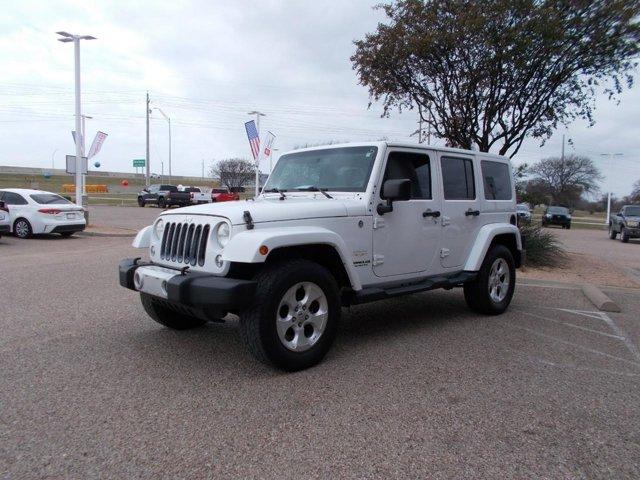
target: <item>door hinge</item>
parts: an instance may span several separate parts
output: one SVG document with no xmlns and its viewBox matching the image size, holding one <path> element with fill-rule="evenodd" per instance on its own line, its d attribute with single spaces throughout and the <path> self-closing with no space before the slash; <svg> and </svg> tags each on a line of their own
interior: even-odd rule
<svg viewBox="0 0 640 480">
<path fill-rule="evenodd" d="M 384 255 L 376 254 L 375 254 L 373 256 L 373 265 L 375 266 L 380 265 L 384 263 Z"/>
<path fill-rule="evenodd" d="M 442 226 L 446 226 L 450 224 L 450 217 L 446 216 L 442 216 L 442 218 L 441 222 Z"/>
<path fill-rule="evenodd" d="M 376 229 L 384 227 L 385 225 L 384 219 L 380 217 L 375 217 L 373 223 L 373 228 Z"/>
<path fill-rule="evenodd" d="M 442 248 L 440 252 L 440 257 L 443 258 L 444 258 L 450 255 L 450 249 L 446 248 Z"/>
</svg>

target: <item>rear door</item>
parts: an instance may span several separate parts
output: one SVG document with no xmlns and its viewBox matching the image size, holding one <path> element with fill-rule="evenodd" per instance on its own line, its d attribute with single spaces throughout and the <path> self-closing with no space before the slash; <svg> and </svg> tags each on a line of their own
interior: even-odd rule
<svg viewBox="0 0 640 480">
<path fill-rule="evenodd" d="M 440 152 L 438 156 L 441 170 L 443 198 L 442 213 L 442 246 L 440 250 L 440 260 L 443 268 L 447 269 L 463 266 L 481 224 L 478 194 L 478 184 L 479 172 L 475 171 L 474 155 Z"/>
</svg>

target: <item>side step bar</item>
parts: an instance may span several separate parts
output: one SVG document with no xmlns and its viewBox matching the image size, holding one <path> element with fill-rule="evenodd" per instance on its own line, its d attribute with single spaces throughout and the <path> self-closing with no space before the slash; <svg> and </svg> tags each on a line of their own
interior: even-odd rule
<svg viewBox="0 0 640 480">
<path fill-rule="evenodd" d="M 452 288 L 472 280 L 476 277 L 477 272 L 462 271 L 452 276 L 438 276 L 428 277 L 418 282 L 397 285 L 390 287 L 373 287 L 365 288 L 359 291 L 354 291 L 350 290 L 343 293 L 342 298 L 343 306 L 355 305 L 362 304 L 425 291 L 442 288 Z"/>
</svg>

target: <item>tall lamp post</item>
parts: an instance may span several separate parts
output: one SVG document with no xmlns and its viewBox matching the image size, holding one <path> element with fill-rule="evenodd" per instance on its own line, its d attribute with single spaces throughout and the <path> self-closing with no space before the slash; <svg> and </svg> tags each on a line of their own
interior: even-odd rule
<svg viewBox="0 0 640 480">
<path fill-rule="evenodd" d="M 607 203 L 607 210 L 606 225 L 609 225 L 610 220 L 611 202 L 611 182 L 608 176 L 607 181 L 608 186 Z M 608 165 L 608 171 L 611 172 L 611 166 L 613 157 L 623 156 L 623 153 L 604 153 L 600 155 L 603 156 L 608 157 L 609 160 Z"/>
<path fill-rule="evenodd" d="M 169 178 L 168 182 L 170 185 L 172 180 L 171 167 L 171 142 L 172 144 L 171 135 L 171 121 L 170 117 L 165 114 L 159 107 L 153 107 L 153 109 L 158 110 L 167 121 L 168 123 L 169 144 L 168 167 L 168 178 Z"/>
<path fill-rule="evenodd" d="M 70 42 L 74 42 L 75 74 L 75 125 L 76 139 L 75 143 L 76 149 L 75 194 L 75 204 L 82 206 L 82 151 L 80 138 L 81 126 L 81 90 L 80 67 L 80 40 L 93 40 L 97 38 L 89 35 L 76 35 L 63 31 L 55 32 L 62 37 L 57 40 L 65 43 Z"/>
<path fill-rule="evenodd" d="M 93 116 L 81 115 L 82 119 L 81 141 L 82 149 L 81 156 L 84 158 L 86 155 L 86 132 L 85 121 L 88 119 L 93 119 Z M 82 194 L 86 196 L 86 174 L 82 174 Z"/>
<path fill-rule="evenodd" d="M 255 196 L 257 197 L 260 191 L 259 182 L 260 174 L 259 165 L 260 153 L 258 153 L 258 157 L 256 159 L 256 163 L 255 186 Z M 263 113 L 258 111 L 252 111 L 247 114 L 256 116 L 256 128 L 258 135 L 259 142 L 261 141 L 260 134 L 260 116 L 267 116 Z"/>
</svg>

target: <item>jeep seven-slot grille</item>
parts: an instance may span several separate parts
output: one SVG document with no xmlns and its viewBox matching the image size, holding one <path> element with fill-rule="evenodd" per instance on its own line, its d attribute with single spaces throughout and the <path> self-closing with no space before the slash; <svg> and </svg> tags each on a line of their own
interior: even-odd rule
<svg viewBox="0 0 640 480">
<path fill-rule="evenodd" d="M 165 227 L 161 243 L 160 254 L 161 259 L 168 261 L 186 264 L 203 266 L 205 262 L 206 246 L 210 230 L 210 225 L 198 225 L 191 223 L 169 222 Z"/>
</svg>

